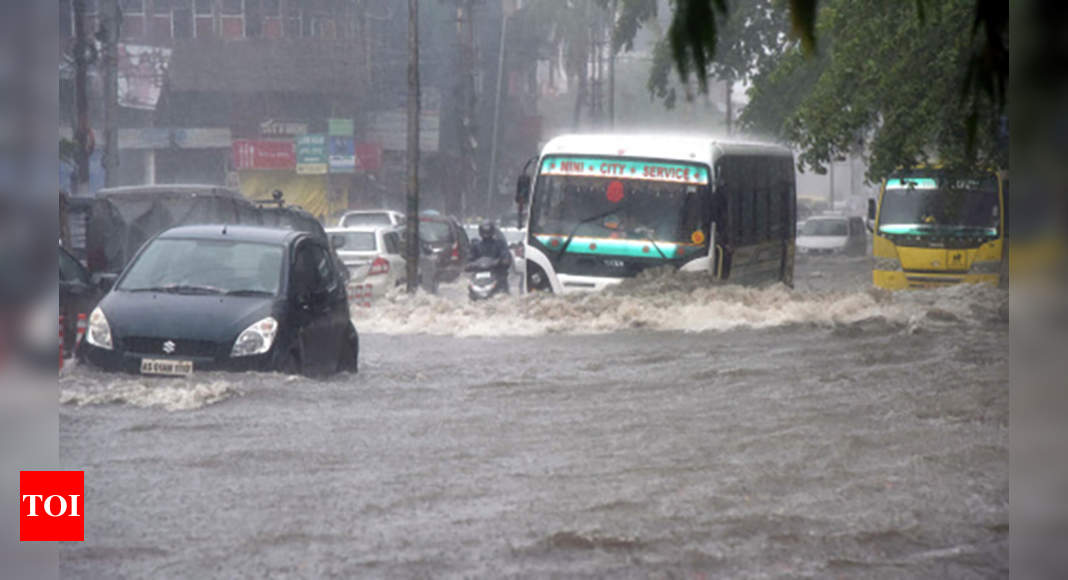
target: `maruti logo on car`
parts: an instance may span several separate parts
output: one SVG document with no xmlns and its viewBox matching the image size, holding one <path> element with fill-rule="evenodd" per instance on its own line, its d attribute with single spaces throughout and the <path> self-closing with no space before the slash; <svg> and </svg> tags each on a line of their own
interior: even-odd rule
<svg viewBox="0 0 1068 580">
<path fill-rule="evenodd" d="M 167 354 L 171 354 L 175 352 L 176 348 L 176 343 L 171 340 L 166 340 L 162 345 L 162 351 Z"/>
</svg>

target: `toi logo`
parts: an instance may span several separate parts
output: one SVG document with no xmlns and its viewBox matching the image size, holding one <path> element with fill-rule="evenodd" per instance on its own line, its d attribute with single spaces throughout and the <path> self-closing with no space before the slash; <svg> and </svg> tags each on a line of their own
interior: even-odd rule
<svg viewBox="0 0 1068 580">
<path fill-rule="evenodd" d="M 80 471 L 20 471 L 20 541 L 84 541 L 84 473 Z"/>
</svg>

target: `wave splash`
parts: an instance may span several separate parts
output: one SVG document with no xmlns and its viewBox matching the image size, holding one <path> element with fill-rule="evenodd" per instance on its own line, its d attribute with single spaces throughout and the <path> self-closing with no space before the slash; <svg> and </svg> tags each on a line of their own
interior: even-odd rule
<svg viewBox="0 0 1068 580">
<path fill-rule="evenodd" d="M 797 324 L 811 324 L 834 327 L 877 319 L 912 330 L 939 324 L 982 324 L 998 319 L 1007 309 L 1007 292 L 987 286 L 964 285 L 940 289 L 891 293 L 877 288 L 836 292 L 795 291 L 780 285 L 762 288 L 727 285 L 713 286 L 699 276 L 667 273 L 659 276 L 629 280 L 604 292 L 562 295 L 540 294 L 501 296 L 479 303 L 424 294 L 409 296 L 399 293 L 388 296 L 369 309 L 358 310 L 354 320 L 361 332 L 392 334 L 423 334 L 465 337 L 504 336 L 531 336 L 549 334 L 597 334 L 637 328 L 687 332 L 726 331 L 739 328 L 766 328 Z"/>
<path fill-rule="evenodd" d="M 59 404 L 78 406 L 105 405 L 127 405 L 140 408 L 159 408 L 171 412 L 196 410 L 211 405 L 219 403 L 239 394 L 233 384 L 225 380 L 200 381 L 196 380 L 181 380 L 162 382 L 155 378 L 151 382 L 121 378 L 116 380 L 117 375 L 108 375 L 107 380 L 96 383 L 87 383 L 85 375 L 78 377 L 77 383 L 66 384 L 61 376 Z"/>
</svg>

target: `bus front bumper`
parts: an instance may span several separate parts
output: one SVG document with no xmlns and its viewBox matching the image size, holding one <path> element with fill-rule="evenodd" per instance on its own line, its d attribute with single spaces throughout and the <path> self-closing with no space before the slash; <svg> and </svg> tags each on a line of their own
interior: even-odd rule
<svg viewBox="0 0 1068 580">
<path fill-rule="evenodd" d="M 873 284 L 877 287 L 889 290 L 936 288 L 964 284 L 984 284 L 997 285 L 999 281 L 999 274 L 989 274 L 935 273 L 917 273 L 905 271 L 899 271 L 873 270 Z"/>
<path fill-rule="evenodd" d="M 561 286 L 563 293 L 600 291 L 606 288 L 620 283 L 624 278 L 617 278 L 597 277 L 562 274 L 558 274 L 558 280 Z"/>
</svg>

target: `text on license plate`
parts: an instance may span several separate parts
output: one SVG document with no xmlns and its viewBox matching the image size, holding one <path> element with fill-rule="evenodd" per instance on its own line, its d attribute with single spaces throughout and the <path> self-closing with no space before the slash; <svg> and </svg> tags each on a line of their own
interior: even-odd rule
<svg viewBox="0 0 1068 580">
<path fill-rule="evenodd" d="M 141 374 L 148 374 L 175 375 L 190 375 L 193 371 L 193 361 L 158 359 L 148 359 L 146 358 L 141 360 Z"/>
<path fill-rule="evenodd" d="M 479 272 L 475 274 L 475 279 L 480 280 L 490 279 L 492 277 L 492 273 L 490 272 Z"/>
</svg>

